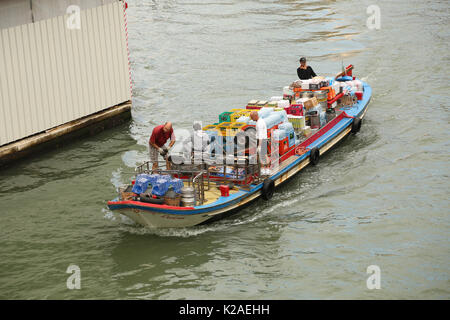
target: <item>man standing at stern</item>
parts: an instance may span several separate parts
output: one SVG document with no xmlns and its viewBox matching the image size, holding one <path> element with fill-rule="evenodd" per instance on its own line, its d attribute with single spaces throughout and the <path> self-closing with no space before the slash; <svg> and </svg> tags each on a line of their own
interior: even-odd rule
<svg viewBox="0 0 450 320">
<path fill-rule="evenodd" d="M 312 68 L 306 64 L 306 59 L 305 57 L 301 57 L 299 61 L 300 61 L 300 66 L 301 67 L 297 68 L 297 73 L 300 80 L 307 80 L 312 78 L 316 76 L 316 75 Z"/>
<path fill-rule="evenodd" d="M 170 148 L 175 144 L 175 137 L 171 122 L 166 122 L 165 124 L 157 126 L 153 129 L 152 134 L 149 140 L 149 147 L 150 159 L 153 164 L 152 171 L 158 169 L 158 152 L 166 161 L 166 168 L 170 171 L 170 164 L 167 158 L 168 153 Z M 172 140 L 171 141 L 168 147 L 164 146 L 168 139 Z"/>
</svg>

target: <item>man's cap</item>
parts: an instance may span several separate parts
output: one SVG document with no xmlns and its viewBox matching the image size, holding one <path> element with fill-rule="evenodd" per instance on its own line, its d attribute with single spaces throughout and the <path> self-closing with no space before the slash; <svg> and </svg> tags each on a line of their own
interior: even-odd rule
<svg viewBox="0 0 450 320">
<path fill-rule="evenodd" d="M 306 62 L 306 58 L 305 57 L 301 57 L 299 61 L 302 62 Z"/>
</svg>

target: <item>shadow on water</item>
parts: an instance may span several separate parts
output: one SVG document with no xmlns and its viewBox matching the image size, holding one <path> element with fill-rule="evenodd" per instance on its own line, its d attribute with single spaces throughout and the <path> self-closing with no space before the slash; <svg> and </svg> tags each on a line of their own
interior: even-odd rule
<svg viewBox="0 0 450 320">
<path fill-rule="evenodd" d="M 129 133 L 129 129 L 130 123 L 125 123 L 118 126 L 104 131 L 94 136 L 86 137 L 71 141 L 61 146 L 31 157 L 23 159 L 14 164 L 0 170 L 0 193 L 21 192 L 32 190 L 48 182 L 62 181 L 91 172 L 100 170 L 109 162 L 111 158 L 117 157 L 123 152 L 135 146 L 135 140 L 132 139 Z"/>
</svg>

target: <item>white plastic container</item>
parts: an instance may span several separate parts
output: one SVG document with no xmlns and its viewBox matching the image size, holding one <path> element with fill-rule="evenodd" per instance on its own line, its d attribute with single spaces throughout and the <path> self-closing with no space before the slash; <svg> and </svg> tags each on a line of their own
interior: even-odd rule
<svg viewBox="0 0 450 320">
<path fill-rule="evenodd" d="M 293 132 L 294 130 L 293 124 L 290 122 L 284 122 L 280 124 L 279 124 L 278 128 L 284 130 L 288 133 Z"/>
<path fill-rule="evenodd" d="M 310 126 L 305 126 L 304 130 L 303 128 L 303 133 L 305 137 L 309 137 L 310 136 L 312 132 Z"/>
<path fill-rule="evenodd" d="M 281 110 L 283 111 L 276 111 L 276 112 L 281 114 L 282 123 L 283 122 L 287 122 L 288 120 L 288 116 L 286 110 Z"/>
<path fill-rule="evenodd" d="M 310 80 L 302 80 L 302 84 L 301 88 L 305 90 L 309 90 L 309 88 Z"/>
<path fill-rule="evenodd" d="M 290 104 L 288 100 L 279 100 L 278 103 L 278 107 L 281 108 L 287 108 L 291 105 Z"/>
<path fill-rule="evenodd" d="M 268 129 L 269 129 L 280 123 L 282 119 L 281 120 L 281 116 L 278 112 L 274 112 L 268 116 L 264 118 L 263 118 L 266 123 L 267 130 Z"/>
<path fill-rule="evenodd" d="M 258 112 L 259 117 L 263 118 L 267 117 L 272 113 L 274 112 L 274 108 L 268 107 L 265 107 L 261 108 Z"/>
</svg>

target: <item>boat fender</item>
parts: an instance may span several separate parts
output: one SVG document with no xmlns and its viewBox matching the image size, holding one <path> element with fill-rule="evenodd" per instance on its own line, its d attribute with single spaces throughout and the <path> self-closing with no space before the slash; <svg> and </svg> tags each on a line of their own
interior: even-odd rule
<svg viewBox="0 0 450 320">
<path fill-rule="evenodd" d="M 317 147 L 313 147 L 315 148 L 311 149 L 310 156 L 310 163 L 315 166 L 316 165 L 318 164 L 320 156 L 320 152 L 318 148 Z"/>
<path fill-rule="evenodd" d="M 262 195 L 263 199 L 268 200 L 269 200 L 272 198 L 275 188 L 275 186 L 274 181 L 269 178 L 266 178 L 263 183 L 262 191 Z"/>
<path fill-rule="evenodd" d="M 355 134 L 360 131 L 361 126 L 362 122 L 363 121 L 359 118 L 355 117 L 353 122 L 352 124 L 351 133 Z"/>
</svg>

